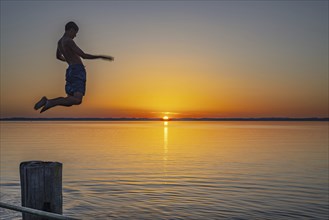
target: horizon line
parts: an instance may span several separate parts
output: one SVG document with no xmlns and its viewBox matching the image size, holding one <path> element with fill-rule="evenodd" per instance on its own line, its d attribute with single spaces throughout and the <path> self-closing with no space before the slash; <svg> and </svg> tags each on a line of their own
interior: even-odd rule
<svg viewBox="0 0 329 220">
<path fill-rule="evenodd" d="M 170 118 L 167 120 L 162 119 L 164 118 L 158 118 L 136 117 L 75 117 L 77 118 L 71 117 L 53 117 L 49 118 L 27 117 L 10 117 L 6 118 L 0 118 L 0 121 L 325 121 L 329 121 L 329 117 L 208 117 L 188 118 L 190 117 L 182 118 Z"/>
</svg>

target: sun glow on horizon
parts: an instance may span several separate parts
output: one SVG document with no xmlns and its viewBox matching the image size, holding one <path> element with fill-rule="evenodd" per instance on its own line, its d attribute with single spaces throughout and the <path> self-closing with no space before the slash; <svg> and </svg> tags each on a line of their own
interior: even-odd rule
<svg viewBox="0 0 329 220">
<path fill-rule="evenodd" d="M 166 121 L 167 120 L 169 120 L 169 117 L 167 116 L 163 116 L 163 118 L 162 119 Z"/>
</svg>

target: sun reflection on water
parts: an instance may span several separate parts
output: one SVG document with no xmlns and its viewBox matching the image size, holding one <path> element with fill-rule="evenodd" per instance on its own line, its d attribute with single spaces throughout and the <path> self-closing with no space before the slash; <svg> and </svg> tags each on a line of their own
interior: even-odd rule
<svg viewBox="0 0 329 220">
<path fill-rule="evenodd" d="M 167 176 L 167 169 L 168 153 L 168 121 L 165 121 L 164 124 L 164 131 L 163 148 L 163 169 L 165 180 Z"/>
</svg>

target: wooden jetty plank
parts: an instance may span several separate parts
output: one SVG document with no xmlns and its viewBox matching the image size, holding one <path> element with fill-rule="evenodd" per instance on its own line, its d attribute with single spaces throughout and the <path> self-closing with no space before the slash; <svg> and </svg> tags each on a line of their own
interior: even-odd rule
<svg viewBox="0 0 329 220">
<path fill-rule="evenodd" d="M 59 214 L 47 212 L 30 208 L 18 206 L 8 204 L 1 202 L 0 203 L 0 207 L 12 210 L 17 211 L 24 213 L 28 213 L 39 216 L 39 217 L 52 219 L 59 220 L 77 220 L 79 219 L 64 216 Z"/>
</svg>

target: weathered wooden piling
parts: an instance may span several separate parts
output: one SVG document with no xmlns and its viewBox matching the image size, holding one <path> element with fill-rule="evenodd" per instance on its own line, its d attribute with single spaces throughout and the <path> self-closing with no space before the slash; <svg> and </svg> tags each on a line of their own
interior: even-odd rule
<svg viewBox="0 0 329 220">
<path fill-rule="evenodd" d="M 63 212 L 62 205 L 62 164 L 58 162 L 27 161 L 20 164 L 21 193 L 22 206 L 45 211 L 60 214 Z M 34 215 L 23 213 L 23 220 L 44 220 L 45 218 Z"/>
</svg>

